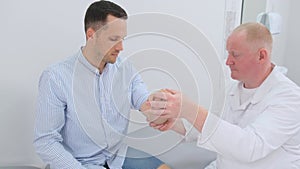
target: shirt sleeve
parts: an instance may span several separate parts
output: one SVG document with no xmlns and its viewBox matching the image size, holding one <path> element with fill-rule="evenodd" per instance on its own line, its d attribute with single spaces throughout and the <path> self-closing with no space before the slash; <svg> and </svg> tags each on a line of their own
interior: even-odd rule
<svg viewBox="0 0 300 169">
<path fill-rule="evenodd" d="M 142 79 L 142 78 L 137 72 L 133 66 L 131 67 L 131 71 L 133 78 L 130 88 L 131 90 L 130 95 L 131 93 L 131 103 L 133 108 L 137 110 L 140 110 L 141 105 L 147 100 L 150 94 L 148 91 L 146 86 Z"/>
<path fill-rule="evenodd" d="M 268 106 L 255 120 L 254 122 L 244 128 L 239 127 L 221 119 L 215 115 L 211 113 L 208 115 L 201 134 L 198 140 L 198 146 L 210 149 L 225 157 L 234 159 L 245 162 L 252 162 L 263 158 L 276 150 L 294 136 L 300 131 L 300 125 L 299 121 L 300 117 L 299 113 L 300 109 L 299 104 L 299 97 L 289 96 L 288 102 L 284 97 L 280 104 Z"/>
<path fill-rule="evenodd" d="M 37 100 L 37 108 L 35 124 L 34 140 L 34 144 L 37 153 L 45 163 L 50 164 L 51 169 L 86 169 L 67 151 L 66 151 L 62 144 L 63 139 L 60 132 L 63 127 L 65 123 L 65 118 L 64 109 L 67 107 L 62 98 L 62 94 L 61 87 L 56 80 L 53 75 L 50 71 L 44 71 L 40 78 L 39 85 L 39 92 Z"/>
</svg>

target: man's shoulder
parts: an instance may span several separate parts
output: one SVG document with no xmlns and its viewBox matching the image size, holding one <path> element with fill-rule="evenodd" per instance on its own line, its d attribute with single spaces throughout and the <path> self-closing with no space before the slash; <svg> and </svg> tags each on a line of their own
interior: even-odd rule
<svg viewBox="0 0 300 169">
<path fill-rule="evenodd" d="M 51 64 L 46 67 L 43 71 L 41 75 L 41 76 L 51 78 L 49 79 L 54 79 L 62 81 L 69 79 L 68 77 L 72 76 L 72 72 L 74 71 L 74 66 L 76 62 L 76 57 L 77 56 L 73 55 L 66 58 Z"/>
<path fill-rule="evenodd" d="M 73 69 L 76 59 L 76 56 L 72 55 L 73 56 L 70 56 L 66 58 L 49 65 L 49 66 L 46 67 L 45 71 L 49 71 L 54 73 L 57 72 L 63 73 L 68 70 Z"/>
</svg>

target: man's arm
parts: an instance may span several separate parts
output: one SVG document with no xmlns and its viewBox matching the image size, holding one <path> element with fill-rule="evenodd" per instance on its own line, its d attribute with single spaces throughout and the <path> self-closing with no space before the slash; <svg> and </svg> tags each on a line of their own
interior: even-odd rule
<svg viewBox="0 0 300 169">
<path fill-rule="evenodd" d="M 37 112 L 36 114 L 34 144 L 37 153 L 45 163 L 50 164 L 52 169 L 85 169 L 69 152 L 65 150 L 61 143 L 63 139 L 60 133 L 60 131 L 63 127 L 65 123 L 65 117 L 64 110 L 66 106 L 65 103 L 62 102 L 57 93 L 61 88 L 55 82 L 54 78 L 50 72 L 44 72 L 40 78 L 39 87 L 39 91 L 37 103 Z"/>
</svg>

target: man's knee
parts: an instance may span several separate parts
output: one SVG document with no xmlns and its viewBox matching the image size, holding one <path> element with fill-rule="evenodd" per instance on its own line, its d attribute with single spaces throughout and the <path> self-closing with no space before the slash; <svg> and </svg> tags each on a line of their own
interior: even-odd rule
<svg viewBox="0 0 300 169">
<path fill-rule="evenodd" d="M 170 167 L 165 164 L 163 164 L 161 165 L 156 169 L 172 169 Z"/>
</svg>

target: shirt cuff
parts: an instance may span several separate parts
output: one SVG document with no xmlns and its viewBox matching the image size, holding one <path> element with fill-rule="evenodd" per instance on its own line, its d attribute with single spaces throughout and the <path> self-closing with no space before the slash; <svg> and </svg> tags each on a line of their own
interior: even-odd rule
<svg viewBox="0 0 300 169">
<path fill-rule="evenodd" d="M 140 110 L 142 105 L 142 104 L 146 102 L 150 94 L 148 93 L 144 95 L 137 101 L 137 107 L 135 107 L 136 110 Z"/>
</svg>

